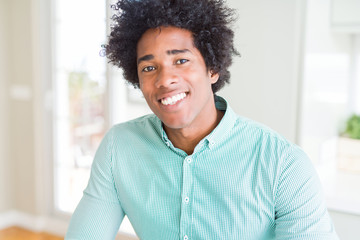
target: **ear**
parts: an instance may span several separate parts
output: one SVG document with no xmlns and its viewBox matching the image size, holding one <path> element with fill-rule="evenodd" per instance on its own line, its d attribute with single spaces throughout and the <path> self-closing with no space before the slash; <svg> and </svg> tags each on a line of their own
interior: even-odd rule
<svg viewBox="0 0 360 240">
<path fill-rule="evenodd" d="M 212 71 L 211 69 L 208 74 L 209 74 L 209 77 L 211 81 L 211 84 L 213 84 L 217 82 L 219 78 L 219 73 L 214 73 L 213 69 Z"/>
</svg>

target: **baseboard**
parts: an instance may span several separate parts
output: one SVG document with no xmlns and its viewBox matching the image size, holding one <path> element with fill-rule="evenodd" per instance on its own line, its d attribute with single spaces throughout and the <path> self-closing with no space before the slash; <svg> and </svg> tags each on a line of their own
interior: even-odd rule
<svg viewBox="0 0 360 240">
<path fill-rule="evenodd" d="M 22 212 L 15 210 L 11 210 L 0 214 L 0 229 L 2 229 L 13 226 L 17 226 L 22 227 L 29 230 L 39 232 L 46 232 L 57 235 L 61 236 L 65 236 L 68 225 L 68 221 L 55 218 L 46 216 L 37 216 Z"/>
<path fill-rule="evenodd" d="M 54 217 L 42 216 L 37 216 L 15 210 L 10 210 L 0 214 L 0 230 L 13 226 L 17 226 L 36 232 L 45 232 L 60 236 L 65 236 L 69 222 L 68 220 L 59 219 Z M 119 231 L 119 236 L 115 239 L 128 240 L 134 240 L 138 239 L 133 231 L 134 230 L 127 230 L 129 224 L 127 219 L 124 219 L 121 229 Z"/>
</svg>

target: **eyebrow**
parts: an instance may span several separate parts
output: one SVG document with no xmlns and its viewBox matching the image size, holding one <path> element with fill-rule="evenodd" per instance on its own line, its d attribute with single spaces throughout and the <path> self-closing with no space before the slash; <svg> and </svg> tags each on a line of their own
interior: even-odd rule
<svg viewBox="0 0 360 240">
<path fill-rule="evenodd" d="M 187 52 L 191 52 L 187 49 L 180 49 L 182 50 L 176 49 L 172 49 L 174 50 L 168 50 L 167 53 L 169 55 L 174 55 Z"/>
<path fill-rule="evenodd" d="M 186 49 L 174 49 L 172 50 L 168 50 L 166 53 L 169 55 L 174 55 L 187 52 L 190 52 L 190 50 Z M 143 61 L 146 61 L 154 59 L 154 55 L 150 54 L 148 55 L 146 55 L 141 57 L 137 60 L 137 64 L 138 64 Z"/>
<path fill-rule="evenodd" d="M 146 55 L 142 57 L 139 58 L 137 62 L 138 66 L 140 62 L 145 61 L 151 60 L 154 59 L 154 55 L 149 54 L 151 55 Z"/>
</svg>

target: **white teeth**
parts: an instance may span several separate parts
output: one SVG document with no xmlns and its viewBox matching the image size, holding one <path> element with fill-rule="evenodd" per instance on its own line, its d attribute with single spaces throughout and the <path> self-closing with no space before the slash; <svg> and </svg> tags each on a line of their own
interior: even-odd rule
<svg viewBox="0 0 360 240">
<path fill-rule="evenodd" d="M 186 93 L 181 93 L 176 95 L 175 95 L 171 97 L 166 97 L 168 98 L 161 99 L 161 103 L 164 105 L 173 105 L 179 101 L 185 98 L 186 97 Z"/>
</svg>

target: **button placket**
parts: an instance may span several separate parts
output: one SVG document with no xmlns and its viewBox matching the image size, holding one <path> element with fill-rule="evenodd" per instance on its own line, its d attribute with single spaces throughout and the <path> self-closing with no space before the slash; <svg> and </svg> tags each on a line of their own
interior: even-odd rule
<svg viewBox="0 0 360 240">
<path fill-rule="evenodd" d="M 183 160 L 183 171 L 182 198 L 182 202 L 180 222 L 180 239 L 189 239 L 189 233 L 191 233 L 192 225 L 192 208 L 190 203 L 191 203 L 193 184 L 193 168 L 192 164 L 194 160 L 194 156 L 192 155 L 188 155 L 190 156 L 186 156 Z"/>
</svg>

